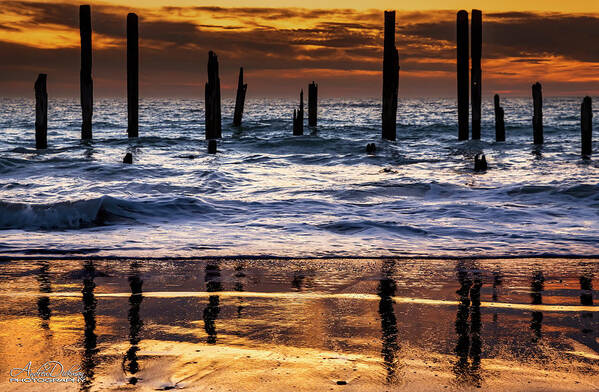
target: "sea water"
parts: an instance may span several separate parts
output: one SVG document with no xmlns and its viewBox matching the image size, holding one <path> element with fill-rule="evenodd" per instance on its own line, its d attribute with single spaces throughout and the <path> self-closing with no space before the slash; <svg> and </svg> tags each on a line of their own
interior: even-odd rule
<svg viewBox="0 0 599 392">
<path fill-rule="evenodd" d="M 33 99 L 0 99 L 0 251 L 1 255 L 69 254 L 136 257 L 262 255 L 302 257 L 323 256 L 452 256 L 599 255 L 599 167 L 597 159 L 583 160 L 580 155 L 580 97 L 544 99 L 545 145 L 532 145 L 532 100 L 527 98 L 504 98 L 506 142 L 495 143 L 492 99 L 483 100 L 482 141 L 457 141 L 457 109 L 453 99 L 401 99 L 398 108 L 397 142 L 382 141 L 380 99 L 325 99 L 320 102 L 317 128 L 304 127 L 304 136 L 292 136 L 292 115 L 297 100 L 268 98 L 247 100 L 242 128 L 232 127 L 233 100 L 223 99 L 223 136 L 216 155 L 207 154 L 204 127 L 204 100 L 162 99 L 141 99 L 139 138 L 128 140 L 125 99 L 97 99 L 94 106 L 93 141 L 80 141 L 81 111 L 77 99 L 50 99 L 48 111 L 48 150 L 35 150 Z M 474 154 L 485 153 L 489 166 L 487 173 L 473 172 Z M 126 152 L 133 153 L 133 165 L 121 163 Z M 376 143 L 376 153 L 370 156 L 365 150 L 368 143 Z"/>
</svg>

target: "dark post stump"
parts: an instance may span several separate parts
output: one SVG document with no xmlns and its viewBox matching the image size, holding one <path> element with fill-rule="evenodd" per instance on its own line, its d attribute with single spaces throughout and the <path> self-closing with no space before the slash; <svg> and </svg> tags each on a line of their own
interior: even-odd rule
<svg viewBox="0 0 599 392">
<path fill-rule="evenodd" d="M 244 104 L 247 88 L 247 84 L 243 84 L 243 67 L 240 67 L 238 84 L 237 91 L 235 108 L 234 115 L 233 125 L 238 127 L 241 126 L 243 113 L 244 109 Z"/>
<path fill-rule="evenodd" d="M 458 115 L 458 140 L 468 140 L 469 134 L 469 123 L 468 119 L 469 115 L 469 94 L 468 83 L 469 76 L 468 74 L 469 60 L 468 13 L 464 10 L 460 10 L 457 14 L 457 93 Z"/>
<path fill-rule="evenodd" d="M 504 113 L 504 109 L 500 105 L 500 99 L 498 94 L 495 94 L 494 98 L 495 120 L 496 137 L 496 141 L 505 141 L 505 134 Z"/>
<path fill-rule="evenodd" d="M 480 140 L 481 136 L 481 93 L 482 71 L 481 67 L 482 47 L 482 12 L 479 10 L 472 10 L 471 29 L 471 57 L 472 61 L 471 78 L 471 91 L 472 121 L 472 139 Z"/>
<path fill-rule="evenodd" d="M 216 139 L 221 138 L 221 112 L 220 89 L 220 82 L 218 68 L 218 59 L 214 52 L 210 51 L 209 53 L 208 68 L 208 81 L 205 86 L 205 135 L 206 139 Z"/>
<path fill-rule="evenodd" d="M 304 113 L 303 92 L 303 88 L 300 92 L 300 103 L 299 110 L 294 110 L 293 133 L 294 136 L 303 135 L 303 131 L 304 125 L 303 127 Z"/>
<path fill-rule="evenodd" d="M 533 134 L 534 144 L 544 144 L 543 131 L 542 104 L 542 85 L 538 82 L 532 86 L 533 104 L 534 109 L 533 120 Z"/>
<path fill-rule="evenodd" d="M 581 142 L 582 146 L 581 151 L 583 156 L 588 156 L 592 154 L 592 116 L 593 118 L 592 109 L 592 102 L 591 97 L 587 96 L 583 100 L 581 107 Z"/>
<path fill-rule="evenodd" d="M 384 11 L 384 45 L 383 68 L 382 116 L 382 138 L 393 141 L 396 140 L 396 126 L 399 77 L 399 63 L 398 52 L 395 45 L 395 11 Z"/>
<path fill-rule="evenodd" d="M 37 149 L 47 149 L 47 93 L 46 86 L 47 74 L 39 74 L 34 86 L 36 102 L 35 137 Z"/>
<path fill-rule="evenodd" d="M 126 154 L 123 160 L 123 163 L 128 164 L 132 164 L 133 162 L 133 158 L 131 153 L 126 153 Z"/>
<path fill-rule="evenodd" d="M 484 154 L 476 154 L 475 156 L 474 169 L 475 172 L 482 172 L 486 171 L 488 167 L 487 164 L 486 158 Z"/>
<path fill-rule="evenodd" d="M 317 126 L 317 113 L 318 89 L 318 85 L 313 81 L 309 86 L 308 108 L 309 114 L 309 126 L 313 127 Z"/>
<path fill-rule="evenodd" d="M 80 8 L 80 26 L 81 48 L 80 92 L 81 96 L 82 118 L 82 122 L 81 139 L 92 139 L 93 96 L 92 63 L 92 40 L 91 17 L 91 10 L 89 5 L 82 5 Z"/>
<path fill-rule="evenodd" d="M 127 80 L 128 114 L 128 137 L 138 137 L 139 105 L 139 55 L 138 32 L 138 16 L 132 12 L 127 15 Z"/>
<path fill-rule="evenodd" d="M 212 139 L 208 140 L 208 153 L 211 154 L 216 154 L 217 152 L 217 143 L 216 139 Z"/>
</svg>

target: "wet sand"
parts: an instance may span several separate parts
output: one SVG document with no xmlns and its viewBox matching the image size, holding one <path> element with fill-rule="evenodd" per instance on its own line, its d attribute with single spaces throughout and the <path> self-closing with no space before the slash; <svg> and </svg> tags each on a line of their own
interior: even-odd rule
<svg viewBox="0 0 599 392">
<path fill-rule="evenodd" d="M 599 287 L 599 259 L 414 260 L 410 259 L 301 259 L 97 260 L 30 260 L 4 260 L 0 265 L 0 389 L 13 391 L 100 390 L 287 391 L 470 391 L 599 391 L 599 297 L 593 289 Z M 84 382 L 23 383 L 10 382 L 10 369 L 23 368 L 31 361 L 32 370 L 49 361 L 59 361 L 65 368 L 80 367 Z"/>
</svg>

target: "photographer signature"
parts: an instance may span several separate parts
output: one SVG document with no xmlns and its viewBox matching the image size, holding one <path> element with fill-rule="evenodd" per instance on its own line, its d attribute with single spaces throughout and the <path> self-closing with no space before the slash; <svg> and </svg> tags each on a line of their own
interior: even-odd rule
<svg viewBox="0 0 599 392">
<path fill-rule="evenodd" d="M 30 360 L 23 368 L 16 367 L 10 370 L 10 377 L 9 382 L 25 383 L 48 382 L 76 382 L 80 383 L 85 381 L 86 377 L 80 365 L 74 365 L 67 369 L 58 361 L 47 361 L 36 369 Z"/>
</svg>

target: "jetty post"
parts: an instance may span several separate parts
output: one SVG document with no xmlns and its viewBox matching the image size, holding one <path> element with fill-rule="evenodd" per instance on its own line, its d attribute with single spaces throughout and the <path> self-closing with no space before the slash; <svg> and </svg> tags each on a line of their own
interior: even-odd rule
<svg viewBox="0 0 599 392">
<path fill-rule="evenodd" d="M 494 99 L 495 122 L 496 138 L 496 142 L 501 142 L 505 141 L 505 134 L 504 113 L 504 109 L 500 105 L 500 98 L 498 94 L 495 94 Z"/>
<path fill-rule="evenodd" d="M 300 94 L 300 101 L 299 110 L 294 109 L 293 124 L 293 135 L 298 136 L 303 134 L 304 111 L 303 94 L 303 89 L 301 89 Z"/>
<path fill-rule="evenodd" d="M 87 140 L 92 139 L 93 94 L 92 65 L 92 39 L 91 16 L 91 9 L 89 5 L 81 5 L 79 10 L 81 49 L 80 89 L 82 114 L 82 119 L 81 138 Z"/>
<path fill-rule="evenodd" d="M 468 140 L 469 136 L 469 79 L 468 71 L 469 63 L 469 45 L 468 22 L 468 12 L 464 10 L 460 10 L 457 14 L 457 94 L 458 116 L 458 140 Z"/>
<path fill-rule="evenodd" d="M 482 71 L 481 67 L 482 47 L 482 11 L 474 9 L 476 10 L 472 10 L 471 21 L 471 60 L 472 64 L 471 73 L 471 96 L 472 118 L 472 139 L 480 140 L 481 136 L 481 95 Z"/>
<path fill-rule="evenodd" d="M 583 100 L 581 107 L 581 152 L 583 156 L 590 156 L 592 153 L 592 116 L 593 118 L 592 109 L 592 101 L 591 97 L 587 96 Z"/>
<path fill-rule="evenodd" d="M 138 137 L 139 107 L 139 59 L 138 24 L 138 16 L 134 13 L 127 14 L 127 87 L 128 109 L 128 137 Z"/>
<path fill-rule="evenodd" d="M 533 138 L 534 144 L 544 144 L 543 131 L 542 103 L 542 88 L 541 83 L 537 82 L 532 86 L 533 104 Z"/>
<path fill-rule="evenodd" d="M 46 74 L 39 74 L 34 85 L 36 104 L 35 133 L 36 149 L 47 149 L 47 111 L 48 99 L 46 86 L 47 76 Z"/>
<path fill-rule="evenodd" d="M 318 91 L 318 85 L 314 81 L 309 85 L 308 94 L 309 92 L 308 101 L 309 122 L 308 123 L 311 128 L 317 126 L 317 113 Z"/>
<path fill-rule="evenodd" d="M 397 108 L 399 81 L 399 61 L 398 52 L 395 43 L 395 11 L 384 11 L 384 44 L 383 67 L 383 81 L 382 104 L 382 138 L 387 140 L 396 141 L 396 128 Z"/>
<path fill-rule="evenodd" d="M 243 73 L 243 67 L 240 67 L 238 83 L 234 116 L 233 125 L 237 127 L 241 126 L 243 113 L 244 109 L 244 104 L 247 88 L 247 84 L 244 84 Z"/>
<path fill-rule="evenodd" d="M 213 51 L 209 51 L 208 68 L 208 81 L 205 85 L 205 135 L 206 139 L 217 139 L 222 137 L 221 132 L 221 111 L 220 88 L 220 83 L 218 65 L 218 59 L 216 55 Z"/>
</svg>

